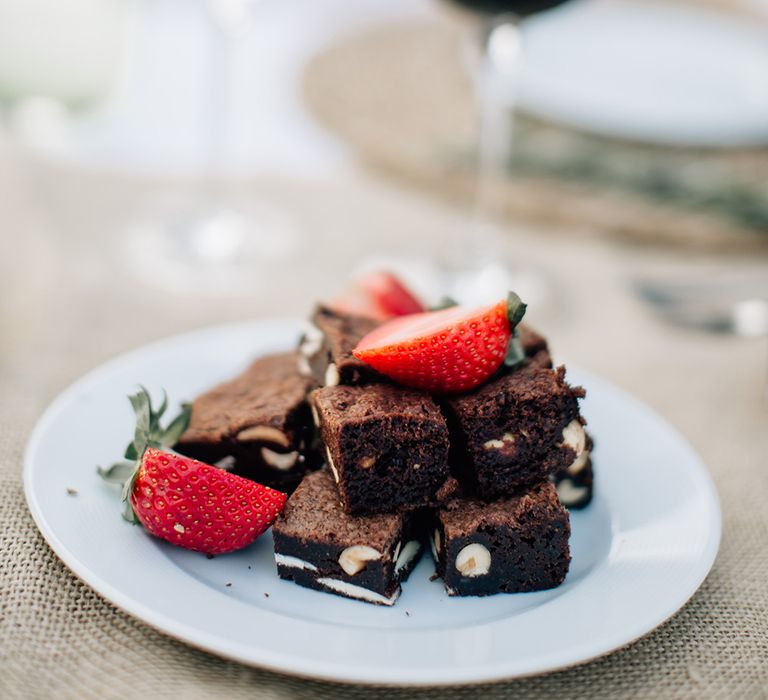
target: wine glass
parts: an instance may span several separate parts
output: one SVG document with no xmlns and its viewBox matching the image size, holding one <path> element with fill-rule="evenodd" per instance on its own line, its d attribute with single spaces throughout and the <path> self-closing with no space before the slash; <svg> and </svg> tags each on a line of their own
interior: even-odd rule
<svg viewBox="0 0 768 700">
<path fill-rule="evenodd" d="M 508 170 L 513 139 L 513 117 L 521 54 L 524 49 L 521 32 L 521 22 L 530 15 L 550 10 L 566 0 L 447 0 L 452 6 L 480 21 L 476 37 L 479 41 L 480 57 L 473 70 L 477 116 L 476 170 L 474 199 L 470 226 L 458 231 L 454 246 L 454 260 L 448 282 L 451 295 L 464 303 L 483 303 L 504 294 L 507 289 L 514 289 L 529 302 L 542 303 L 548 294 L 548 286 L 540 273 L 518 265 L 510 265 L 505 259 L 501 228 L 504 185 Z"/>
<path fill-rule="evenodd" d="M 299 238 L 298 228 L 291 214 L 266 198 L 238 193 L 235 183 L 226 179 L 226 136 L 230 122 L 234 84 L 234 55 L 238 42 L 247 40 L 253 21 L 253 10 L 268 0 L 202 0 L 210 29 L 209 69 L 203 77 L 206 89 L 207 123 L 205 141 L 205 162 L 201 176 L 194 178 L 192 187 L 168 197 L 131 226 L 126 242 L 128 254 L 134 270 L 149 282 L 179 293 L 200 293 L 210 295 L 229 295 L 253 292 L 259 269 L 286 261 L 297 251 Z"/>
</svg>

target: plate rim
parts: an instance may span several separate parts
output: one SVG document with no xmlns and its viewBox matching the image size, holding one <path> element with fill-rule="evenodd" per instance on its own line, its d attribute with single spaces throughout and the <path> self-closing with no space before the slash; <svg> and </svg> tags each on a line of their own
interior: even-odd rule
<svg viewBox="0 0 768 700">
<path fill-rule="evenodd" d="M 163 634 L 199 650 L 252 667 L 263 669 L 286 676 L 345 684 L 378 687 L 435 687 L 468 686 L 535 676 L 568 669 L 587 664 L 627 647 L 652 633 L 686 606 L 712 570 L 722 538 L 722 514 L 719 496 L 710 474 L 703 460 L 677 428 L 646 404 L 613 383 L 596 374 L 572 365 L 580 374 L 589 375 L 609 386 L 625 401 L 633 404 L 664 424 L 697 460 L 700 475 L 712 516 L 706 544 L 702 551 L 699 573 L 691 582 L 651 623 L 639 624 L 621 642 L 614 642 L 595 653 L 564 662 L 542 663 L 528 671 L 503 673 L 490 668 L 473 671 L 473 677 L 450 677 L 445 679 L 425 678 L 410 672 L 407 677 L 385 681 L 371 679 L 369 669 L 363 668 L 360 672 L 341 675 L 323 669 L 323 662 L 300 658 L 301 667 L 289 666 L 283 657 L 271 658 L 269 649 L 262 647 L 248 647 L 251 651 L 258 650 L 258 659 L 252 654 L 242 654 L 231 648 L 225 649 L 215 643 L 222 639 L 165 614 L 122 592 L 80 562 L 49 524 L 33 487 L 34 456 L 47 429 L 79 389 L 136 356 L 161 349 L 166 345 L 193 340 L 197 336 L 244 330 L 266 324 L 297 329 L 302 319 L 278 316 L 204 326 L 196 329 L 171 335 L 130 349 L 98 365 L 69 384 L 43 410 L 30 434 L 24 451 L 23 466 L 23 487 L 28 508 L 40 533 L 61 562 L 81 581 L 118 609 Z"/>
</svg>

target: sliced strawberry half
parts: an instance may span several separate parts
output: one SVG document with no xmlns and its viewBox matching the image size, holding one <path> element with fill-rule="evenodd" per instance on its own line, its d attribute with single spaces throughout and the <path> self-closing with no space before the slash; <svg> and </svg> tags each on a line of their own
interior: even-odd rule
<svg viewBox="0 0 768 700">
<path fill-rule="evenodd" d="M 469 310 L 458 306 L 436 311 L 395 318 L 383 324 L 364 337 L 353 351 L 354 355 L 385 375 L 404 385 L 438 393 L 453 393 L 469 390 L 481 384 L 494 374 L 505 359 L 514 327 L 523 317 L 525 306 L 516 294 L 511 292 L 508 299 L 489 306 Z"/>
<path fill-rule="evenodd" d="M 366 274 L 357 279 L 347 291 L 328 304 L 333 308 L 339 311 L 379 319 L 386 319 L 396 316 L 425 312 L 425 307 L 411 291 L 394 274 L 384 271 L 379 271 Z"/>
<path fill-rule="evenodd" d="M 131 522 L 139 522 L 153 535 L 184 548 L 209 554 L 221 554 L 237 550 L 250 544 L 269 527 L 283 509 L 287 498 L 285 494 L 221 469 L 172 452 L 168 448 L 176 443 L 188 425 L 191 409 L 186 404 L 180 414 L 165 427 L 160 423 L 167 406 L 167 398 L 158 409 L 153 408 L 148 392 L 143 388 L 129 398 L 136 414 L 136 429 L 134 438 L 125 451 L 125 460 L 98 471 L 106 481 L 121 484 L 125 518 Z"/>
<path fill-rule="evenodd" d="M 149 448 L 144 452 L 130 495 L 130 503 L 139 522 L 153 535 L 184 548 L 208 554 L 224 554 L 247 546 L 268 529 L 283 509 L 287 498 L 285 494 L 213 466 L 173 453 Z"/>
</svg>

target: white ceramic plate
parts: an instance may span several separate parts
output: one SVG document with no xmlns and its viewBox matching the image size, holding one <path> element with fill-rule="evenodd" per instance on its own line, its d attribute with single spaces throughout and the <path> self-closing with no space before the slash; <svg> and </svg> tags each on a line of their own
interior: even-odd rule
<svg viewBox="0 0 768 700">
<path fill-rule="evenodd" d="M 127 396 L 140 381 L 154 393 L 165 387 L 173 398 L 183 401 L 243 368 L 254 355 L 290 348 L 298 337 L 298 321 L 273 320 L 211 328 L 169 339 L 119 357 L 79 380 L 50 406 L 35 429 L 27 449 L 24 472 L 26 494 L 32 514 L 51 547 L 72 571 L 116 606 L 172 636 L 225 657 L 291 674 L 349 682 L 427 685 L 478 682 L 533 674 L 581 663 L 620 648 L 661 624 L 689 600 L 711 568 L 720 540 L 720 516 L 717 495 L 701 461 L 676 431 L 643 405 L 597 377 L 572 369 L 569 378 L 589 388 L 584 410 L 597 441 L 597 495 L 591 507 L 572 516 L 572 567 L 565 584 L 552 591 L 475 599 L 447 598 L 439 581 L 429 582 L 433 567 L 427 556 L 413 572 L 396 607 L 381 608 L 301 588 L 277 578 L 268 533 L 245 551 L 212 559 L 169 546 L 121 520 L 117 493 L 98 478 L 94 469 L 118 457 L 134 428 Z"/>
</svg>

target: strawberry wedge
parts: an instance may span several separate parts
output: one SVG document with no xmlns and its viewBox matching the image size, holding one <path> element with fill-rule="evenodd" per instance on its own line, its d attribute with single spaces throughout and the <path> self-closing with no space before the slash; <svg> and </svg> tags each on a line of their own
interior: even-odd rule
<svg viewBox="0 0 768 700">
<path fill-rule="evenodd" d="M 406 286 L 392 273 L 381 271 L 368 273 L 358 278 L 346 292 L 328 304 L 337 311 L 379 319 L 387 319 L 392 317 L 423 312 L 427 309 Z"/>
<path fill-rule="evenodd" d="M 438 393 L 455 393 L 469 390 L 481 384 L 494 374 L 504 361 L 514 328 L 525 312 L 525 306 L 516 294 L 511 292 L 508 299 L 489 306 L 471 309 L 456 306 L 441 310 L 398 317 L 386 322 L 364 337 L 353 351 L 354 356 L 370 365 L 375 369 L 403 385 Z"/>
</svg>

